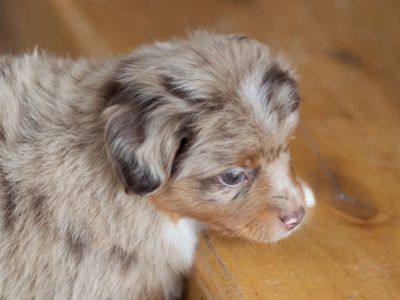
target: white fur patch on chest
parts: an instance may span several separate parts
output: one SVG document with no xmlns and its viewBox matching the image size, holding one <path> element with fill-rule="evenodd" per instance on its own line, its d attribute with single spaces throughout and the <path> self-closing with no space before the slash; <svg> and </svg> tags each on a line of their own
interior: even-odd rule
<svg viewBox="0 0 400 300">
<path fill-rule="evenodd" d="M 197 237 L 198 233 L 201 229 L 201 225 L 196 221 L 188 218 L 184 218 L 174 222 L 168 221 L 165 226 L 164 231 L 164 236 L 179 253 L 184 263 L 190 265 L 192 264 L 193 256 L 196 246 L 198 238 Z"/>
</svg>

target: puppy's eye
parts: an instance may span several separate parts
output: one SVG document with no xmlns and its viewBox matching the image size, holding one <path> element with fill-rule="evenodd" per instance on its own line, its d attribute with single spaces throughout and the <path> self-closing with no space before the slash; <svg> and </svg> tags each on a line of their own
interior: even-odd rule
<svg viewBox="0 0 400 300">
<path fill-rule="evenodd" d="M 247 177 L 245 171 L 241 168 L 234 168 L 226 171 L 222 174 L 218 176 L 219 181 L 224 185 L 227 186 L 235 186 L 247 179 Z"/>
</svg>

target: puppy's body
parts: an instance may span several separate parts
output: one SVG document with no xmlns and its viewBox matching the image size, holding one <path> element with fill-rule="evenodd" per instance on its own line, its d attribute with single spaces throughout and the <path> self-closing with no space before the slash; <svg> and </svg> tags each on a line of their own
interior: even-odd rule
<svg viewBox="0 0 400 300">
<path fill-rule="evenodd" d="M 286 149 L 283 145 L 296 123 L 298 100 L 293 98 L 293 83 L 288 70 L 282 71 L 258 43 L 247 49 L 240 43 L 256 43 L 238 38 L 201 35 L 189 42 L 163 44 L 141 49 L 131 56 L 104 62 L 59 59 L 42 54 L 0 58 L 0 297 L 7 299 L 109 299 L 169 299 L 179 296 L 181 275 L 189 271 L 199 226 L 195 219 L 222 233 L 262 241 L 276 240 L 289 234 L 293 224 L 285 221 L 286 215 L 304 202 L 302 195 L 290 174 Z M 247 184 L 223 186 L 214 181 L 218 174 L 237 164 L 248 170 Z M 210 61 L 214 50 L 236 48 L 221 66 Z M 261 105 L 256 93 L 262 84 L 266 84 L 264 96 L 279 99 L 266 101 L 271 107 Z M 220 83 L 207 75 L 215 71 L 214 75 L 225 79 L 227 86 L 213 88 Z M 232 78 L 236 71 L 239 75 L 245 68 L 249 76 Z M 284 193 L 288 201 L 276 196 L 277 191 Z M 265 63 L 259 70 L 257 58 Z M 217 150 L 232 155 L 218 156 Z M 185 59 L 194 65 L 185 66 Z M 249 98 L 244 105 L 242 97 Z M 260 201 L 263 197 L 274 200 Z M 240 95 L 232 91 L 239 88 Z M 278 97 L 289 99 L 285 102 Z"/>
<path fill-rule="evenodd" d="M 180 237 L 179 227 L 160 214 L 146 201 L 120 192 L 120 187 L 111 170 L 104 147 L 104 137 L 100 117 L 106 105 L 100 86 L 105 86 L 110 79 L 116 64 L 95 64 L 83 61 L 75 62 L 35 54 L 15 59 L 3 58 L 1 62 L 0 97 L 0 116 L 2 131 L 0 150 L 1 181 L 0 278 L 1 295 L 9 299 L 29 299 L 35 296 L 39 299 L 122 299 L 143 298 L 147 295 L 178 295 L 179 289 L 177 273 L 188 270 L 194 248 L 195 226 L 186 221 L 187 236 Z M 180 246 L 179 239 L 190 238 L 192 244 Z"/>
</svg>

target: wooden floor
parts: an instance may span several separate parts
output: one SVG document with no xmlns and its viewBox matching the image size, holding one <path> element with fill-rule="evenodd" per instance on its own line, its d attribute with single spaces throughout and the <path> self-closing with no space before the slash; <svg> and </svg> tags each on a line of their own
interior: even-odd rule
<svg viewBox="0 0 400 300">
<path fill-rule="evenodd" d="M 292 148 L 296 173 L 311 185 L 317 195 L 317 206 L 308 213 L 306 224 L 293 237 L 273 245 L 256 244 L 221 238 L 210 232 L 205 234 L 201 240 L 188 290 L 188 299 L 400 299 L 400 1 L 393 0 L 281 1 L 245 0 L 160 1 L 72 0 L 1 0 L 0 5 L 0 50 L 15 52 L 31 49 L 36 45 L 57 54 L 102 56 L 124 52 L 145 42 L 183 35 L 190 29 L 203 28 L 229 33 L 241 33 L 260 40 L 287 54 L 299 72 L 302 101 L 302 121 Z"/>
</svg>

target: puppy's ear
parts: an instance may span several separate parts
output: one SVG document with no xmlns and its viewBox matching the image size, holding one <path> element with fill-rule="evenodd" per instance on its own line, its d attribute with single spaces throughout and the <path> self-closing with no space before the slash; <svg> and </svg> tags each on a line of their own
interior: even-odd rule
<svg viewBox="0 0 400 300">
<path fill-rule="evenodd" d="M 174 159 L 179 152 L 179 148 L 186 136 L 186 128 L 191 121 L 190 114 L 172 101 L 167 96 L 145 87 L 131 83 L 123 85 L 118 83 L 113 85 L 105 112 L 106 123 L 105 128 L 105 140 L 107 153 L 127 193 L 143 195 L 156 191 L 170 176 Z"/>
</svg>

